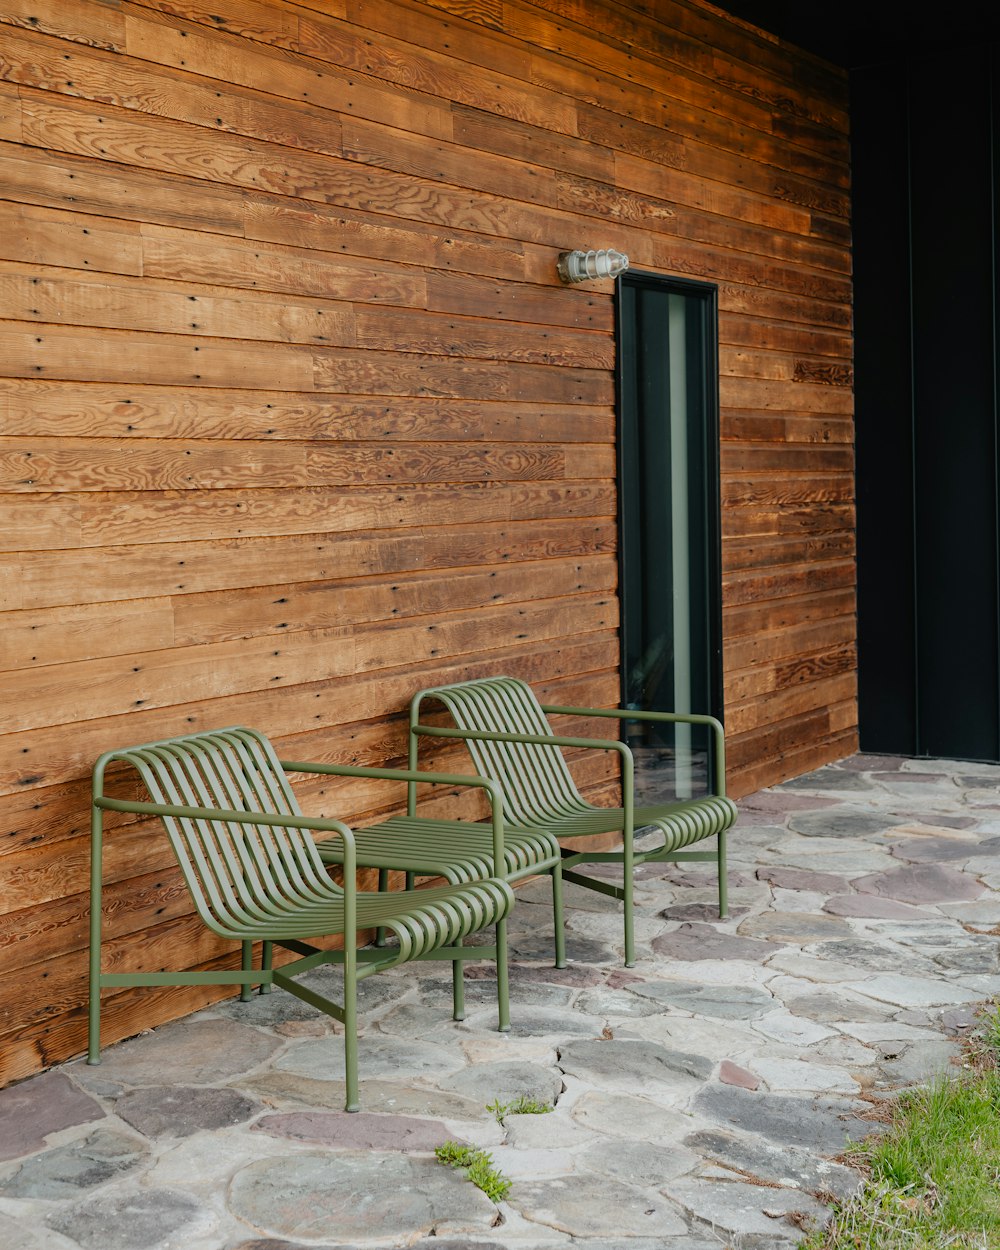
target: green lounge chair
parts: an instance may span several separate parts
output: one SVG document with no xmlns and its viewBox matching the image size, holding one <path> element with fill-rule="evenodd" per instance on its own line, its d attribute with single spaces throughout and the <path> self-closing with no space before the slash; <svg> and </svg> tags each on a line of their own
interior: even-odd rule
<svg viewBox="0 0 1000 1250">
<path fill-rule="evenodd" d="M 353 831 L 357 866 L 379 869 L 379 891 L 387 890 L 389 871 L 406 873 L 406 889 L 412 889 L 417 877 L 440 877 L 453 884 L 478 880 L 492 872 L 494 831 L 483 822 L 448 820 L 416 815 L 415 802 L 416 782 L 409 782 L 408 815 L 392 817 L 380 823 Z M 562 888 L 562 852 L 556 838 L 546 830 L 511 827 L 503 823 L 503 867 L 499 875 L 512 882 L 547 873 L 552 877 L 555 955 L 555 967 L 566 967 Z M 323 769 L 337 774 L 403 778 L 403 771 L 327 765 Z M 343 865 L 344 845 L 336 838 L 316 843 L 323 862 L 330 866 Z M 463 985 L 457 979 L 454 987 L 456 1012 L 464 1010 Z M 499 796 L 493 813 L 496 820 L 502 816 Z"/>
<path fill-rule="evenodd" d="M 462 960 L 492 958 L 496 961 L 500 1029 L 509 1027 L 505 921 L 514 901 L 511 887 L 488 869 L 504 860 L 503 833 L 495 787 L 486 786 L 498 814 L 493 823 L 494 841 L 476 881 L 413 891 L 367 893 L 356 891 L 354 838 L 349 827 L 337 820 L 304 817 L 273 747 L 261 733 L 238 727 L 186 736 L 104 753 L 93 772 L 90 961 L 89 1063 L 100 1063 L 100 994 L 103 986 L 226 984 L 242 986 L 241 997 L 248 1000 L 252 985 L 281 986 L 344 1024 L 347 1111 L 358 1110 L 356 981 L 413 959 L 452 959 L 460 984 Z M 114 973 L 101 972 L 102 833 L 105 810 L 158 816 L 162 820 L 199 918 L 217 935 L 242 944 L 241 971 Z M 338 1005 L 291 978 L 323 963 L 341 963 L 344 969 L 344 1002 Z M 152 802 L 111 799 L 104 794 L 105 772 L 112 763 L 134 767 L 152 798 Z M 336 835 L 343 845 L 343 888 L 332 881 L 317 851 L 312 832 Z M 395 936 L 395 944 L 357 951 L 357 931 L 378 928 Z M 482 785 L 481 779 L 397 771 L 398 780 Z M 496 945 L 462 947 L 463 937 L 495 924 Z M 278 970 L 270 966 L 273 942 L 301 956 Z M 341 936 L 344 950 L 321 950 L 302 939 Z M 252 968 L 252 943 L 263 941 L 262 968 Z M 326 765 L 286 767 L 329 771 Z"/>
<path fill-rule="evenodd" d="M 506 833 L 543 830 L 561 840 L 618 831 L 622 836 L 622 849 L 608 852 L 563 850 L 563 878 L 624 901 L 625 965 L 635 964 L 633 874 L 635 866 L 651 862 L 714 861 L 718 870 L 719 915 L 727 917 L 726 833 L 737 817 L 737 807 L 725 794 L 724 730 L 719 722 L 710 716 L 541 705 L 526 682 L 505 675 L 424 689 L 411 700 L 409 764 L 415 768 L 420 737 L 457 738 L 466 743 L 479 775 L 494 781 L 502 795 Z M 623 741 L 555 736 L 546 713 L 707 726 L 712 737 L 713 773 L 708 796 L 638 807 L 634 801 L 634 767 L 631 751 Z M 562 747 L 599 749 L 619 754 L 623 803 L 618 809 L 593 806 L 580 795 L 563 757 Z M 623 864 L 623 881 L 621 886 L 574 871 L 578 866 L 589 864 Z M 651 850 L 635 851 L 633 844 L 634 831 L 649 826 L 663 834 L 663 843 Z M 443 704 L 455 724 L 449 727 L 422 723 L 420 717 L 426 704 Z M 711 836 L 718 838 L 715 850 L 693 851 L 682 849 Z"/>
</svg>

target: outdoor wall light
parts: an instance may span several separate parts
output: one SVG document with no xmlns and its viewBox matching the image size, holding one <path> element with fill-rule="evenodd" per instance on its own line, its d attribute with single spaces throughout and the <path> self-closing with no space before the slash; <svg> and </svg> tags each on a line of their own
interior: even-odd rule
<svg viewBox="0 0 1000 1250">
<path fill-rule="evenodd" d="M 630 266 L 628 256 L 612 249 L 588 250 L 577 250 L 561 253 L 557 262 L 557 271 L 563 282 L 569 284 L 595 279 L 614 277 L 623 272 Z"/>
</svg>

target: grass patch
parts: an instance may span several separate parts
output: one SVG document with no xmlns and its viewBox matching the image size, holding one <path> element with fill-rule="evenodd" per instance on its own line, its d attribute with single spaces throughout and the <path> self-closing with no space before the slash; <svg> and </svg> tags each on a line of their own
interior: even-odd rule
<svg viewBox="0 0 1000 1250">
<path fill-rule="evenodd" d="M 499 1202 L 506 1196 L 511 1187 L 511 1181 L 495 1167 L 492 1157 L 485 1151 L 462 1145 L 453 1141 L 449 1141 L 436 1148 L 435 1153 L 438 1160 L 454 1167 L 465 1169 L 467 1179 L 479 1188 L 494 1202 Z"/>
<path fill-rule="evenodd" d="M 492 1112 L 499 1123 L 502 1123 L 506 1115 L 545 1114 L 554 1110 L 553 1104 L 539 1101 L 524 1094 L 515 1099 L 503 1105 L 497 1098 L 493 1103 L 486 1105 L 486 1110 Z"/>
<path fill-rule="evenodd" d="M 813 1234 L 801 1244 L 800 1250 L 996 1250 L 1000 1245 L 1000 1011 L 994 1002 L 967 1046 L 964 1070 L 956 1077 L 942 1076 L 925 1088 L 904 1091 L 895 1099 L 887 1133 L 850 1147 L 850 1161 L 864 1171 L 867 1180 L 859 1196 L 836 1208 L 828 1228 Z"/>
</svg>

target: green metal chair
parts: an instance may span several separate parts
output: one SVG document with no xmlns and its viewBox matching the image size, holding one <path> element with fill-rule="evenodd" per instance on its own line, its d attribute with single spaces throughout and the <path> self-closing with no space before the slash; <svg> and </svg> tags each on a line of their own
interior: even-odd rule
<svg viewBox="0 0 1000 1250">
<path fill-rule="evenodd" d="M 416 877 L 441 877 L 453 884 L 476 881 L 492 873 L 494 831 L 482 822 L 437 819 L 415 815 L 416 782 L 409 782 L 409 815 L 392 817 L 380 823 L 353 831 L 357 866 L 379 869 L 379 891 L 387 890 L 389 871 L 405 872 L 407 889 L 413 888 Z M 554 835 L 543 829 L 525 829 L 504 825 L 503 877 L 510 882 L 547 873 L 552 877 L 555 954 L 555 966 L 563 969 L 566 965 L 562 880 L 562 851 Z M 322 769 L 340 775 L 403 777 L 401 771 L 331 765 Z M 343 846 L 338 839 L 318 841 L 317 848 L 324 863 L 331 866 L 343 864 Z M 455 983 L 456 1001 L 461 1009 L 462 985 Z M 496 801 L 495 816 L 501 816 L 501 803 Z M 432 773 L 424 776 L 442 777 Z"/>
<path fill-rule="evenodd" d="M 496 788 L 482 779 L 396 771 L 398 781 L 476 785 L 486 789 L 494 805 L 493 840 L 480 877 L 471 883 L 389 893 L 369 893 L 357 891 L 354 836 L 341 821 L 303 816 L 284 772 L 307 766 L 279 762 L 268 739 L 251 729 L 233 727 L 107 752 L 98 759 L 93 772 L 90 958 L 89 1064 L 100 1063 L 100 993 L 104 986 L 238 984 L 246 1001 L 253 985 L 282 987 L 344 1024 L 347 1111 L 358 1110 L 356 986 L 359 979 L 414 959 L 452 959 L 459 985 L 463 960 L 491 958 L 496 962 L 500 1030 L 509 1028 L 505 920 L 514 902 L 512 888 L 489 869 L 504 862 L 503 831 Z M 241 971 L 114 973 L 101 972 L 101 921 L 103 816 L 106 810 L 161 817 L 198 915 L 213 933 L 242 945 Z M 291 979 L 325 962 L 344 965 L 344 1003 L 337 1004 Z M 104 794 L 105 772 L 111 764 L 129 765 L 138 772 L 153 802 L 114 799 Z M 343 886 L 333 883 L 316 849 L 313 832 L 335 835 L 343 843 Z M 357 931 L 378 928 L 394 936 L 395 944 L 357 950 Z M 462 947 L 464 936 L 496 925 L 495 945 Z M 273 943 L 302 956 L 279 970 L 270 966 Z M 342 935 L 343 951 L 324 950 L 301 939 Z M 252 943 L 263 941 L 262 968 L 252 967 Z"/>
<path fill-rule="evenodd" d="M 480 776 L 491 779 L 501 791 L 508 839 L 515 830 L 543 830 L 562 840 L 612 832 L 622 833 L 622 849 L 608 852 L 563 850 L 563 879 L 624 901 L 625 965 L 635 963 L 633 876 L 635 866 L 650 862 L 715 861 L 718 869 L 719 916 L 727 916 L 726 833 L 738 815 L 736 806 L 725 794 L 724 732 L 721 723 L 709 716 L 627 710 L 609 710 L 539 704 L 529 685 L 518 679 L 501 676 L 424 689 L 414 696 L 410 709 L 409 764 L 415 768 L 420 737 L 455 738 L 465 741 Z M 555 736 L 546 713 L 707 726 L 712 738 L 713 772 L 709 796 L 636 807 L 634 799 L 634 767 L 632 753 L 624 741 Z M 563 757 L 562 747 L 599 749 L 619 754 L 623 803 L 619 808 L 596 807 L 581 797 Z M 578 866 L 593 863 L 623 864 L 623 884 L 618 885 L 574 871 Z M 455 723 L 453 727 L 424 724 L 419 716 L 427 703 L 442 703 Z M 633 841 L 635 829 L 654 827 L 664 835 L 662 844 L 648 851 L 635 851 Z M 685 847 L 714 835 L 717 839 L 715 851 L 687 851 Z M 410 786 L 410 811 L 416 787 Z"/>
</svg>

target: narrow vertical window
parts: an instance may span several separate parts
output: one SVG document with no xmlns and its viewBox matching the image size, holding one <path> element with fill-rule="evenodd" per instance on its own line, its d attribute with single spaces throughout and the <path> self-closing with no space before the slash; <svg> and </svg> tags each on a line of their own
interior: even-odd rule
<svg viewBox="0 0 1000 1250">
<path fill-rule="evenodd" d="M 716 289 L 710 285 L 628 272 L 618 283 L 619 508 L 620 523 L 621 667 L 624 704 L 637 709 L 722 715 L 717 326 Z M 630 721 L 626 730 L 635 754 L 639 787 L 649 800 L 696 795 L 705 789 L 708 736 L 687 726 L 661 730 Z"/>
</svg>

